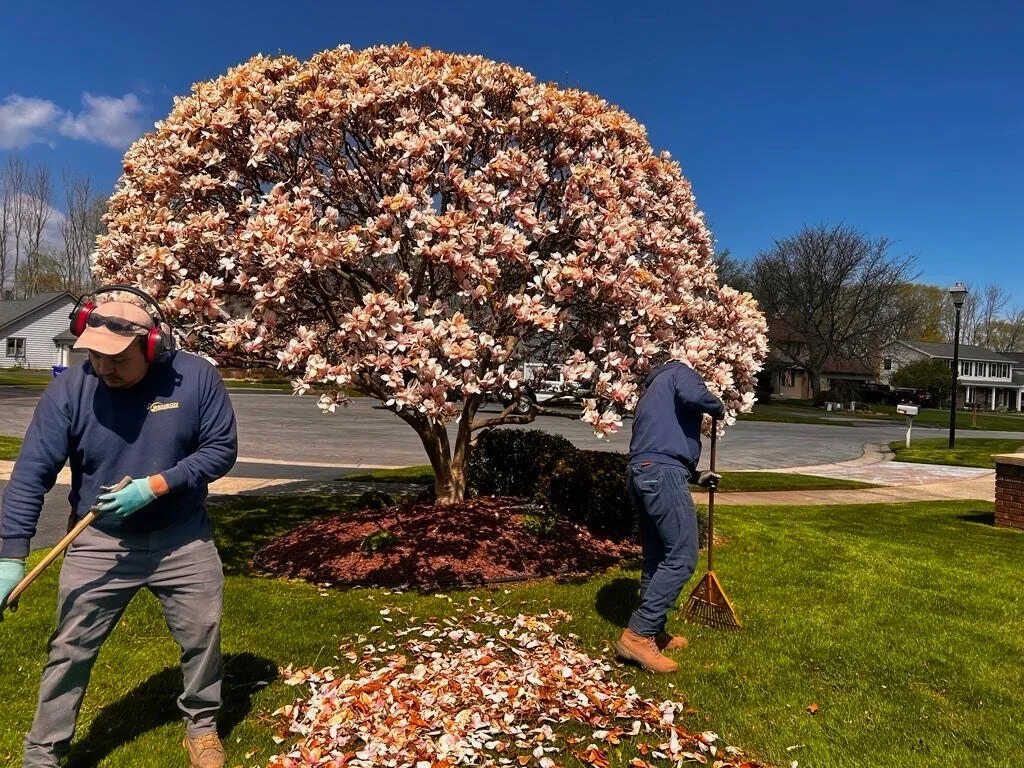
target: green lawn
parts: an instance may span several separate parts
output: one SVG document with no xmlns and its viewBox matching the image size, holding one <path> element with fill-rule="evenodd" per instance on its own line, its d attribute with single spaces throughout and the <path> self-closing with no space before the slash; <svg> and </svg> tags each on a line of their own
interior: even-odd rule
<svg viewBox="0 0 1024 768">
<path fill-rule="evenodd" d="M 847 422 L 824 418 L 827 413 L 824 408 L 816 408 L 805 405 L 780 405 L 755 403 L 752 413 L 738 414 L 737 419 L 743 421 L 812 424 L 826 424 L 834 426 L 848 426 Z M 836 413 L 837 416 L 846 415 L 848 412 Z"/>
<path fill-rule="evenodd" d="M 853 490 L 879 487 L 874 484 L 838 478 L 832 478 L 801 474 L 759 471 L 722 472 L 723 478 L 718 491 L 722 493 L 739 492 L 788 491 L 825 490 Z"/>
<path fill-rule="evenodd" d="M 904 440 L 890 443 L 890 447 L 896 455 L 894 460 L 908 462 L 973 467 L 983 467 L 996 468 L 992 454 L 1015 453 L 1024 450 L 1024 439 L 990 439 L 957 437 L 955 450 L 948 449 L 948 438 L 933 438 L 912 440 L 910 448 L 906 448 Z"/>
<path fill-rule="evenodd" d="M 52 379 L 52 372 L 48 370 L 6 369 L 0 369 L 0 386 L 16 386 L 28 388 L 44 388 Z M 293 392 L 290 379 L 282 378 L 263 378 L 261 379 L 224 379 L 225 384 L 228 389 L 250 389 Z M 351 397 L 362 397 L 362 394 L 346 388 L 345 392 Z M 319 391 L 319 387 L 313 387 L 311 391 Z"/>
<path fill-rule="evenodd" d="M 677 674 L 660 678 L 615 664 L 616 674 L 648 697 L 685 698 L 696 711 L 683 722 L 693 730 L 711 729 L 764 761 L 820 768 L 1017 766 L 1024 752 L 1024 731 L 1019 714 L 1024 706 L 1024 637 L 1019 624 L 1024 598 L 1018 567 L 1024 554 L 1024 534 L 993 528 L 990 503 L 931 503 L 887 506 L 729 508 L 718 520 L 728 543 L 718 550 L 717 571 L 747 628 L 737 634 L 686 626 L 691 643 Z M 604 657 L 635 603 L 637 570 L 615 570 L 587 581 L 512 586 L 439 595 L 371 590 L 329 590 L 247 574 L 245 563 L 258 543 L 314 514 L 342 506 L 338 499 L 238 499 L 214 509 L 228 579 L 224 626 L 228 766 L 258 766 L 284 747 L 273 744 L 269 711 L 291 700 L 298 691 L 273 681 L 275 668 L 289 663 L 353 669 L 335 650 L 378 621 L 382 607 L 401 608 L 418 617 L 453 615 L 481 596 L 509 614 L 562 608 L 574 616 L 561 633 L 574 632 L 592 654 Z M 82 714 L 73 765 L 154 768 L 181 764 L 181 727 L 173 702 L 180 681 L 175 650 L 152 598 L 145 593 L 136 600 L 99 658 Z M 57 572 L 53 568 L 25 595 L 21 610 L 0 624 L 0 701 L 6 703 L 0 725 L 0 765 L 18 764 L 21 734 L 28 726 L 52 620 Z M 626 745 L 612 756 L 612 766 L 625 766 L 632 755 Z"/>
<path fill-rule="evenodd" d="M 5 436 L 0 436 L 0 460 L 13 460 L 17 458 L 22 442 L 21 438 Z"/>
<path fill-rule="evenodd" d="M 398 483 L 432 484 L 435 480 L 432 468 L 428 465 L 416 465 L 395 469 L 378 469 L 342 476 L 340 480 L 355 482 Z"/>
<path fill-rule="evenodd" d="M 1024 431 L 1024 414 L 1014 413 L 997 413 L 989 411 L 978 411 L 976 415 L 968 411 L 958 410 L 956 414 L 957 430 Z M 918 415 L 914 417 L 914 425 L 948 428 L 949 422 L 949 409 L 920 408 Z M 889 419 L 904 421 L 906 417 L 896 412 L 895 406 L 871 405 L 872 415 L 857 411 L 857 416 L 861 418 Z"/>
<path fill-rule="evenodd" d="M 851 419 L 904 421 L 905 417 L 896 412 L 895 406 L 872 404 L 870 412 L 842 410 L 829 413 L 822 407 L 814 407 L 801 402 L 791 404 L 781 401 L 771 404 L 755 404 L 752 413 L 738 415 L 738 420 L 791 423 L 827 424 L 835 426 L 848 426 Z M 956 415 L 958 430 L 1024 431 L 1024 414 L 1012 413 L 995 413 L 988 411 L 980 411 L 976 414 L 961 410 Z M 913 424 L 921 426 L 948 427 L 949 411 L 941 409 L 921 409 Z"/>
<path fill-rule="evenodd" d="M 16 386 L 34 388 L 45 388 L 53 378 L 51 370 L 5 369 L 0 369 L 0 386 Z M 289 381 L 283 379 L 277 380 L 256 380 L 226 379 L 225 384 L 230 389 L 260 389 L 289 391 L 293 390 Z"/>
<path fill-rule="evenodd" d="M 0 369 L 0 386 L 45 387 L 53 378 L 51 370 L 9 369 Z"/>
<path fill-rule="evenodd" d="M 724 472 L 719 492 L 739 492 L 809 490 L 835 490 L 858 489 L 878 487 L 872 484 L 849 480 L 828 478 L 808 475 L 770 472 Z M 402 483 L 433 484 L 434 476 L 428 464 L 397 469 L 374 470 L 345 476 L 341 480 L 356 482 Z"/>
</svg>

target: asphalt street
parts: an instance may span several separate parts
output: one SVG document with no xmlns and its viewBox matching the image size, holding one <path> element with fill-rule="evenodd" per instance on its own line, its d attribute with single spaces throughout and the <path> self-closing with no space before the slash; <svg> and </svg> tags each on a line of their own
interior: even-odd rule
<svg viewBox="0 0 1024 768">
<path fill-rule="evenodd" d="M 230 394 L 237 414 L 240 446 L 240 462 L 233 473 L 238 476 L 321 477 L 323 467 L 295 465 L 330 465 L 334 467 L 399 466 L 427 463 L 419 438 L 409 426 L 369 398 L 358 398 L 333 414 L 319 412 L 315 396 L 296 397 L 283 393 L 237 390 Z M 730 428 L 720 442 L 719 465 L 725 469 L 781 468 L 847 460 L 859 456 L 865 443 L 897 440 L 906 434 L 902 424 L 895 422 L 863 422 L 851 427 L 743 421 Z M 609 438 L 597 439 L 587 423 L 552 416 L 542 416 L 526 428 L 540 429 L 564 435 L 581 449 L 624 451 L 628 448 L 631 421 L 626 419 L 622 430 Z M 0 434 L 22 436 L 29 425 L 39 394 L 30 390 L 0 387 Z M 1024 433 L 970 431 L 971 437 L 1024 437 Z M 915 436 L 941 436 L 947 431 L 915 427 Z M 246 463 L 246 459 L 256 459 L 260 464 Z M 455 425 L 449 431 L 454 437 Z"/>
<path fill-rule="evenodd" d="M 313 396 L 295 397 L 285 393 L 237 390 L 230 393 L 238 421 L 240 458 L 230 475 L 251 478 L 286 478 L 301 481 L 327 481 L 368 466 L 404 466 L 428 463 L 419 439 L 409 426 L 369 398 L 358 398 L 332 415 L 321 413 Z M 906 433 L 902 424 L 869 422 L 852 426 L 815 425 L 741 421 L 729 429 L 719 443 L 718 467 L 722 469 L 769 469 L 806 466 L 849 460 L 861 455 L 864 444 L 901 439 Z M 540 429 L 564 435 L 582 449 L 625 451 L 628 447 L 631 421 L 627 419 L 621 431 L 607 439 L 597 439 L 587 424 L 564 418 L 543 415 L 526 428 Z M 40 394 L 36 391 L 0 386 L 0 434 L 22 436 L 27 429 Z M 49 546 L 58 539 L 67 519 L 68 486 L 57 486 L 48 494 L 34 546 Z M 971 437 L 1024 437 L 1024 433 L 970 431 Z M 947 431 L 915 427 L 915 436 L 943 436 Z M 709 452 L 705 449 L 702 463 L 706 466 Z"/>
</svg>

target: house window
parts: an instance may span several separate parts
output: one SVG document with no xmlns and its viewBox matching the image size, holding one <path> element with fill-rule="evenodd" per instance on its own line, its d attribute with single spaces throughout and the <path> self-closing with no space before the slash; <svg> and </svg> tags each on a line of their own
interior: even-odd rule
<svg viewBox="0 0 1024 768">
<path fill-rule="evenodd" d="M 1009 368 L 1009 364 L 1000 364 L 1000 378 L 1009 378 L 1010 374 Z"/>
<path fill-rule="evenodd" d="M 892 370 L 892 358 L 884 358 L 883 363 L 883 370 L 888 371 Z"/>
<path fill-rule="evenodd" d="M 25 356 L 26 340 L 24 337 L 9 337 L 6 341 L 6 356 L 10 358 L 22 358 Z"/>
<path fill-rule="evenodd" d="M 991 377 L 998 377 L 998 365 L 994 363 L 990 363 L 988 367 L 989 371 L 988 375 Z"/>
<path fill-rule="evenodd" d="M 792 369 L 788 369 L 783 371 L 782 378 L 782 385 L 785 387 L 794 387 L 794 373 Z"/>
<path fill-rule="evenodd" d="M 973 372 L 972 365 L 972 361 L 961 361 L 960 364 L 961 367 L 960 374 L 966 376 L 970 376 Z"/>
</svg>

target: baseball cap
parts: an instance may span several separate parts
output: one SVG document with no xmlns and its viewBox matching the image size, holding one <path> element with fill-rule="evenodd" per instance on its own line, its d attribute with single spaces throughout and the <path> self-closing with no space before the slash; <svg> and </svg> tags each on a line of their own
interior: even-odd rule
<svg viewBox="0 0 1024 768">
<path fill-rule="evenodd" d="M 91 350 L 104 355 L 117 355 L 124 351 L 138 336 L 147 334 L 154 324 L 153 319 L 145 309 L 127 302 L 109 301 L 98 306 L 91 312 L 85 329 L 74 344 L 74 348 Z"/>
</svg>

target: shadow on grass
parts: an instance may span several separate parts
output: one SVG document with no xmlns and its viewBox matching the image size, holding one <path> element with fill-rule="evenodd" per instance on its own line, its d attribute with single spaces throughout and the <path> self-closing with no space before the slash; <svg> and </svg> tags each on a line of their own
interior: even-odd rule
<svg viewBox="0 0 1024 768">
<path fill-rule="evenodd" d="M 120 700 L 104 708 L 92 723 L 87 734 L 75 742 L 68 757 L 68 765 L 77 768 L 95 768 L 112 752 L 149 731 L 154 730 L 170 723 L 181 722 L 181 715 L 175 703 L 182 687 L 182 675 L 180 666 L 166 668 L 139 685 Z M 225 675 L 222 693 L 223 703 L 218 719 L 218 731 L 224 740 L 251 711 L 251 696 L 271 683 L 277 676 L 277 665 L 268 659 L 246 653 L 225 655 Z"/>
<path fill-rule="evenodd" d="M 958 515 L 958 519 L 968 522 L 989 526 L 995 526 L 995 515 L 994 511 L 973 511 L 962 515 Z"/>
<path fill-rule="evenodd" d="M 238 496 L 226 501 L 210 505 L 210 512 L 215 524 L 217 544 L 226 575 L 252 575 L 259 572 L 250 567 L 251 558 L 256 551 L 272 540 L 312 520 L 351 510 L 354 497 L 328 494 L 305 494 L 290 496 Z"/>
<path fill-rule="evenodd" d="M 596 596 L 595 609 L 602 618 L 619 627 L 625 627 L 633 611 L 639 606 L 638 581 L 633 579 L 623 578 L 617 578 L 599 588 Z"/>
</svg>

